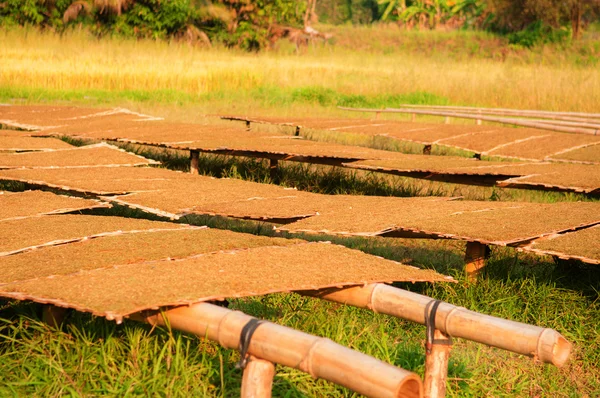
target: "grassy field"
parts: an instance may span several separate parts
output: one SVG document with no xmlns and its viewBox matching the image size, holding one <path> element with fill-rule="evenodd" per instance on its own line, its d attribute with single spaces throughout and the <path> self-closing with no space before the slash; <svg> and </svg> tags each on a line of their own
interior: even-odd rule
<svg viewBox="0 0 600 398">
<path fill-rule="evenodd" d="M 409 32 L 378 28 L 324 27 L 336 33 L 335 44 L 313 46 L 298 53 L 284 42 L 278 50 L 253 55 L 216 48 L 202 51 L 183 44 L 91 38 L 79 31 L 62 37 L 31 31 L 0 31 L 0 101 L 10 103 L 45 103 L 127 107 L 181 121 L 206 122 L 205 114 L 226 113 L 277 115 L 344 115 L 335 105 L 390 106 L 405 102 L 493 106 L 578 111 L 600 110 L 600 72 L 594 59 L 600 50 L 597 38 L 589 37 L 571 49 L 548 47 L 530 51 L 508 46 L 501 38 L 474 32 Z M 448 241 L 306 237 L 312 239 L 326 239 L 370 253 L 456 276 L 460 283 L 451 285 L 413 284 L 402 287 L 494 316 L 555 328 L 575 345 L 572 361 L 560 370 L 527 358 L 457 339 L 451 358 L 448 396 L 462 397 L 501 396 L 557 397 L 600 396 L 600 277 L 595 267 L 553 262 L 551 258 L 519 253 L 511 249 L 496 248 L 479 283 L 471 285 L 462 274 L 464 243 Z M 37 305 L 0 300 L 0 396 L 232 396 L 239 395 L 241 372 L 234 367 L 238 354 L 196 337 L 128 322 L 122 325 L 74 312 L 60 331 L 41 324 Z M 421 326 L 362 310 L 288 294 L 233 300 L 232 308 L 330 339 L 423 375 L 425 329 Z M 580 196 L 442 184 L 362 173 L 345 173 L 335 169 L 289 164 L 281 169 L 280 183 L 318 192 L 409 196 L 422 195 L 460 195 L 477 200 L 573 201 L 586 199 Z M 288 368 L 278 367 L 274 388 L 274 397 L 356 396 L 351 392 Z M 202 156 L 201 168 L 207 174 L 269 182 L 267 167 L 261 162 Z M 271 225 L 197 216 L 183 221 L 263 235 L 273 235 Z M 188 160 L 168 152 L 153 154 L 172 168 L 185 169 Z M 116 208 L 110 214 L 140 218 L 141 214 Z M 15 184 L 0 189 L 24 189 Z"/>
</svg>

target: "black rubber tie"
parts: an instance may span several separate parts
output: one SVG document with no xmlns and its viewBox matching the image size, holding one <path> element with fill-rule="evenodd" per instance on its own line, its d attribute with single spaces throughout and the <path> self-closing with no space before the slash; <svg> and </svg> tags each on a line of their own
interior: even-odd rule
<svg viewBox="0 0 600 398">
<path fill-rule="evenodd" d="M 426 353 L 430 354 L 434 343 L 435 321 L 438 308 L 442 301 L 438 300 L 432 300 L 426 305 L 425 310 L 426 341 Z"/>
<path fill-rule="evenodd" d="M 239 361 L 236 365 L 236 368 L 244 370 L 248 363 L 248 356 L 247 351 L 248 351 L 251 339 L 254 333 L 260 324 L 265 322 L 256 318 L 252 318 L 241 330 L 239 348 L 241 357 Z"/>
</svg>

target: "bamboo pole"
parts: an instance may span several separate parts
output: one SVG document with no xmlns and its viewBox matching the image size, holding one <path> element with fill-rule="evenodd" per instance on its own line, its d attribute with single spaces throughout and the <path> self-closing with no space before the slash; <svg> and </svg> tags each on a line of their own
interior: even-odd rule
<svg viewBox="0 0 600 398">
<path fill-rule="evenodd" d="M 190 152 L 190 173 L 198 175 L 199 173 L 199 151 L 195 151 L 193 150 L 191 151 Z"/>
<path fill-rule="evenodd" d="M 271 396 L 273 379 L 275 374 L 275 368 L 274 363 L 251 356 L 250 356 L 249 361 L 243 373 L 241 393 L 241 398 L 270 398 Z"/>
<path fill-rule="evenodd" d="M 489 255 L 490 250 L 488 246 L 479 242 L 467 242 L 466 246 L 465 259 L 465 271 L 469 280 L 476 281 L 478 276 L 481 271 L 485 266 L 485 262 Z"/>
<path fill-rule="evenodd" d="M 277 183 L 279 179 L 279 168 L 278 159 L 271 158 L 270 160 L 269 158 L 269 173 L 271 181 L 275 183 Z"/>
<path fill-rule="evenodd" d="M 553 131 L 593 135 L 600 135 L 600 129 L 592 129 L 554 125 L 549 122 L 542 123 L 520 119 L 508 118 L 500 118 L 473 114 L 459 113 L 429 110 L 405 109 L 375 109 L 359 108 L 337 107 L 340 109 L 359 112 L 376 112 L 399 113 L 407 113 L 428 115 L 437 116 L 446 116 L 465 119 L 472 119 L 521 126 Z"/>
<path fill-rule="evenodd" d="M 426 353 L 424 383 L 424 398 L 441 398 L 445 396 L 449 357 L 452 346 L 451 338 L 438 330 L 434 330 L 434 342 Z"/>
<path fill-rule="evenodd" d="M 452 337 L 462 338 L 525 355 L 534 357 L 543 362 L 551 363 L 559 367 L 565 364 L 569 357 L 572 345 L 564 337 L 554 330 L 503 319 L 481 314 L 443 302 L 438 306 L 435 324 L 435 328 Z M 363 286 L 338 289 L 328 289 L 320 291 L 303 291 L 302 294 L 373 310 L 374 312 L 387 314 L 418 323 L 425 324 L 424 312 L 427 306 L 433 299 L 429 297 L 406 291 L 383 284 L 376 283 Z"/>
<path fill-rule="evenodd" d="M 42 321 L 52 328 L 60 328 L 66 316 L 68 309 L 66 308 L 56 306 L 48 304 L 49 305 L 43 305 L 42 310 Z"/>
<path fill-rule="evenodd" d="M 575 121 L 585 121 L 589 119 L 595 119 L 600 122 L 600 113 L 559 112 L 550 111 L 528 110 L 520 110 L 501 108 L 484 108 L 472 107 L 450 106 L 420 105 L 402 104 L 401 107 L 402 108 L 438 109 L 469 112 L 477 112 L 478 114 L 489 115 L 512 116 L 537 117 L 556 120 Z"/>
<path fill-rule="evenodd" d="M 248 346 L 248 353 L 264 360 L 301 370 L 316 378 L 322 378 L 350 389 L 360 394 L 372 397 L 421 397 L 422 387 L 419 377 L 415 374 L 388 364 L 335 343 L 328 339 L 318 337 L 265 321 L 256 329 Z M 242 330 L 249 321 L 255 318 L 237 311 L 233 311 L 207 303 L 201 303 L 190 306 L 177 307 L 163 312 L 151 311 L 134 314 L 130 318 L 154 325 L 164 325 L 169 324 L 171 328 L 203 337 L 217 342 L 225 348 L 238 349 Z"/>
</svg>

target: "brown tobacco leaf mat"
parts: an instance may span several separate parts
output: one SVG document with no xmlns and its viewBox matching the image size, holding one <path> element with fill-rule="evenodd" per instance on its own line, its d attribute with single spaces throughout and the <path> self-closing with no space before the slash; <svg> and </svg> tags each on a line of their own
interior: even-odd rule
<svg viewBox="0 0 600 398">
<path fill-rule="evenodd" d="M 406 159 L 401 158 L 376 160 L 366 160 L 343 164 L 347 167 L 359 169 L 381 171 L 398 174 L 415 172 L 430 173 L 438 175 L 495 176 L 501 176 L 507 180 L 496 182 L 500 186 L 518 187 L 522 185 L 535 184 L 544 185 L 570 191 L 588 193 L 600 189 L 600 166 L 593 164 L 579 164 L 539 162 L 531 163 L 491 162 L 449 157 L 416 155 L 406 155 Z"/>
<path fill-rule="evenodd" d="M 600 142 L 600 137 L 596 136 L 579 134 L 555 133 L 533 139 L 524 141 L 501 147 L 495 150 L 489 151 L 489 154 L 495 156 L 506 156 L 527 159 L 538 159 L 542 160 L 566 149 L 588 144 L 596 143 Z"/>
<path fill-rule="evenodd" d="M 78 167 L 113 166 L 132 166 L 154 164 L 157 162 L 126 152 L 115 147 L 104 144 L 99 144 L 69 149 L 65 149 L 48 152 L 33 152 L 10 154 L 0 154 L 0 169 L 29 168 L 52 168 L 63 167 L 67 168 Z"/>
<path fill-rule="evenodd" d="M 16 127 L 21 127 L 29 129 L 42 130 L 72 126 L 92 120 L 106 120 L 114 116 L 123 121 L 150 120 L 157 119 L 149 116 L 138 114 L 122 108 L 106 109 L 101 109 L 70 107 L 38 106 L 7 106 L 0 110 L 0 124 L 4 124 Z"/>
<path fill-rule="evenodd" d="M 330 287 L 392 281 L 451 281 L 452 279 L 428 270 L 421 270 L 343 247 L 326 243 L 302 243 L 289 246 L 270 246 L 216 253 L 181 260 L 149 262 L 140 264 L 118 265 L 114 267 L 12 283 L 0 287 L 0 295 L 20 299 L 27 299 L 69 307 L 116 319 L 146 309 L 172 305 L 180 305 L 220 298 L 253 296 L 277 292 L 320 289 Z"/>
<path fill-rule="evenodd" d="M 0 151 L 45 151 L 59 149 L 68 149 L 73 147 L 67 143 L 61 140 L 53 138 L 39 138 L 18 136 L 0 135 Z"/>
<path fill-rule="evenodd" d="M 552 159 L 570 161 L 583 162 L 587 162 L 600 163 L 600 143 L 579 148 L 568 151 L 552 155 L 550 158 Z"/>
<path fill-rule="evenodd" d="M 324 211 L 318 215 L 301 220 L 280 228 L 285 231 L 322 233 L 329 234 L 404 236 L 403 231 L 416 232 L 431 238 L 449 238 L 501 245 L 513 245 L 529 241 L 533 238 L 557 232 L 600 223 L 600 203 L 558 203 L 552 204 L 496 202 L 454 201 L 418 201 L 413 198 L 346 197 L 337 207 Z"/>
<path fill-rule="evenodd" d="M 0 191 L 0 221 L 36 216 L 46 214 L 54 214 L 72 212 L 80 210 L 102 207 L 111 207 L 106 203 L 102 203 L 95 200 L 90 200 L 58 195 L 49 192 L 37 191 L 28 191 L 16 193 L 12 193 Z"/>
<path fill-rule="evenodd" d="M 135 264 L 150 261 L 187 258 L 192 256 L 225 250 L 244 249 L 263 246 L 286 246 L 303 242 L 295 239 L 271 238 L 206 228 L 196 228 L 180 230 L 142 231 L 133 233 L 99 237 L 57 246 L 49 246 L 10 256 L 0 257 L 0 285 L 22 280 L 70 274 L 85 270 L 111 267 L 117 265 Z"/>
<path fill-rule="evenodd" d="M 476 134 L 461 135 L 442 140 L 438 144 L 462 148 L 480 153 L 485 153 L 499 147 L 506 146 L 519 141 L 526 140 L 535 140 L 539 137 L 556 134 L 562 135 L 559 133 L 554 133 L 549 131 L 537 130 L 526 128 L 506 128 L 499 127 L 487 132 L 480 132 Z"/>
<path fill-rule="evenodd" d="M 600 226 L 590 228 L 581 230 L 574 232 L 551 236 L 545 239 L 536 240 L 529 246 L 525 249 L 544 254 L 553 255 L 563 259 L 575 259 L 594 264 L 600 264 Z"/>
<path fill-rule="evenodd" d="M 372 135 L 382 135 L 400 140 L 426 144 L 436 143 L 440 145 L 460 148 L 480 153 L 488 153 L 492 155 L 528 159 L 543 160 L 573 148 L 588 144 L 594 144 L 600 142 L 600 138 L 589 135 L 562 133 L 530 128 L 520 128 L 489 126 L 459 125 L 413 123 L 385 120 L 352 119 L 278 118 L 260 117 L 262 118 L 238 118 L 244 120 L 285 125 L 296 125 L 315 130 L 323 130 Z M 573 159 L 567 157 L 559 159 L 593 162 L 598 161 L 598 156 L 594 149 L 590 152 L 584 151 Z"/>
<path fill-rule="evenodd" d="M 98 167 L 96 168 L 29 170 L 10 170 L 0 171 L 0 179 L 7 179 L 72 191 L 90 193 L 101 195 L 115 195 L 130 192 L 139 192 L 133 195 L 118 197 L 116 201 L 159 214 L 170 216 L 189 213 L 209 213 L 207 206 L 236 202 L 257 201 L 268 199 L 311 196 L 311 194 L 274 185 L 257 183 L 232 179 L 220 179 L 154 168 L 120 168 Z M 289 213 L 272 209 L 276 216 L 296 218 L 297 214 L 291 208 Z"/>
<path fill-rule="evenodd" d="M 106 234 L 117 234 L 140 230 L 165 229 L 180 229 L 191 228 L 186 225 L 127 218 L 79 215 L 46 215 L 42 216 L 0 222 L 0 256 L 7 255 L 29 250 L 41 246 L 45 246 L 80 240 L 90 237 Z"/>
</svg>

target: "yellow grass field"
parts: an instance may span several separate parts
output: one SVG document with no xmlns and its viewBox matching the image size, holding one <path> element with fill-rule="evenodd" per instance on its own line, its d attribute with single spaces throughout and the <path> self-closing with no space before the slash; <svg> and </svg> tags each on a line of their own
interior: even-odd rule
<svg viewBox="0 0 600 398">
<path fill-rule="evenodd" d="M 511 57 L 505 60 L 473 56 L 420 55 L 418 51 L 402 49 L 387 53 L 364 50 L 354 52 L 347 48 L 318 44 L 296 53 L 284 44 L 279 49 L 258 53 L 244 53 L 220 48 L 200 49 L 181 43 L 94 38 L 84 32 L 71 32 L 63 36 L 35 31 L 14 30 L 0 32 L 0 93 L 3 101 L 22 97 L 31 101 L 43 97 L 39 92 L 62 92 L 62 99 L 78 99 L 82 102 L 123 102 L 123 92 L 164 103 L 177 102 L 196 106 L 207 113 L 213 112 L 276 113 L 282 115 L 338 113 L 327 97 L 361 95 L 385 106 L 385 97 L 423 93 L 449 104 L 590 112 L 600 110 L 600 69 L 596 66 L 581 66 L 569 59 L 554 58 L 552 62 L 532 61 Z"/>
</svg>

